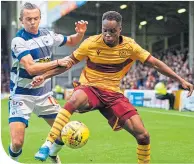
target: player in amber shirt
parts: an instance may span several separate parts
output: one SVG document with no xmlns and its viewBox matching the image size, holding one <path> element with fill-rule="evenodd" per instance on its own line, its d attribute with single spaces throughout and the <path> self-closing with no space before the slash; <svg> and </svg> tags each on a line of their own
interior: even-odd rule
<svg viewBox="0 0 194 164">
<path fill-rule="evenodd" d="M 185 89 L 190 90 L 188 96 L 192 95 L 193 85 L 189 83 L 180 77 L 165 64 L 157 59 L 150 55 L 150 53 L 143 49 L 131 38 L 120 35 L 121 30 L 122 18 L 120 14 L 114 11 L 110 11 L 103 14 L 102 21 L 102 34 L 93 36 L 90 37 L 83 42 L 78 49 L 74 51 L 70 57 L 67 57 L 68 62 L 67 69 L 59 68 L 49 71 L 41 76 L 35 77 L 32 85 L 36 86 L 42 83 L 46 79 L 63 72 L 70 68 L 74 64 L 85 59 L 88 61 L 80 76 L 80 85 L 76 86 L 71 97 L 60 111 L 57 116 L 46 141 L 35 156 L 35 158 L 45 161 L 47 157 L 51 146 L 55 139 L 59 136 L 64 125 L 68 122 L 71 115 L 77 110 L 81 112 L 90 111 L 97 108 L 103 116 L 106 117 L 113 130 L 118 130 L 122 128 L 124 129 L 133 135 L 137 141 L 138 145 L 137 149 L 138 163 L 142 163 L 146 164 L 150 162 L 150 139 L 148 131 L 145 128 L 139 115 L 136 110 L 122 93 L 119 87 L 120 81 L 128 71 L 136 60 L 146 63 L 152 66 L 162 73 L 179 81 Z"/>
<path fill-rule="evenodd" d="M 85 85 L 94 86 L 103 89 L 122 93 L 119 87 L 120 81 L 125 75 L 131 67 L 136 60 L 140 60 L 143 63 L 149 57 L 150 53 L 143 49 L 130 38 L 122 36 L 119 37 L 119 42 L 120 42 L 117 46 L 111 47 L 107 46 L 103 39 L 103 34 L 92 36 L 85 40 L 77 50 L 73 52 L 73 56 L 76 60 L 80 61 L 87 58 L 87 63 L 81 75 L 80 80 L 80 84 Z"/>
</svg>

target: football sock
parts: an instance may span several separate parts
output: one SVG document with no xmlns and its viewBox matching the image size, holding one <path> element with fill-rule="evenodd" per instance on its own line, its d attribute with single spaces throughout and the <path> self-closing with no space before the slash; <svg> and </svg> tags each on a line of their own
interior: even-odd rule
<svg viewBox="0 0 194 164">
<path fill-rule="evenodd" d="M 138 160 L 138 164 L 149 164 L 150 162 L 150 144 L 148 145 L 139 145 L 138 143 L 137 152 Z"/>
<path fill-rule="evenodd" d="M 57 154 L 62 148 L 64 144 L 62 141 L 56 140 L 55 141 L 52 145 L 50 149 L 50 151 L 49 155 L 52 156 L 57 156 Z"/>
<path fill-rule="evenodd" d="M 22 152 L 22 150 L 21 148 L 18 152 L 14 152 L 12 149 L 12 147 L 10 144 L 9 149 L 9 154 L 10 158 L 16 161 L 18 161 L 18 159 Z"/>
<path fill-rule="evenodd" d="M 61 131 L 63 128 L 69 121 L 71 114 L 65 109 L 61 108 L 58 114 L 57 115 L 57 116 L 49 133 L 47 139 L 47 141 L 50 141 L 51 143 L 55 143 L 54 142 L 60 135 Z"/>
</svg>

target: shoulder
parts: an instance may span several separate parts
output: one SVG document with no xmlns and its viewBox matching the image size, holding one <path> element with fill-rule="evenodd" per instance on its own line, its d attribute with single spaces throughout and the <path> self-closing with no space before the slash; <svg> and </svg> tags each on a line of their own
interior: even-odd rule
<svg viewBox="0 0 194 164">
<path fill-rule="evenodd" d="M 92 43 L 100 41 L 101 37 L 101 35 L 94 35 L 92 36 L 91 36 L 85 39 L 84 42 L 87 43 Z"/>
<path fill-rule="evenodd" d="M 26 40 L 25 42 L 24 38 L 17 36 L 13 38 L 12 41 L 12 45 L 15 44 L 19 45 L 20 44 L 25 44 Z"/>
<path fill-rule="evenodd" d="M 14 39 L 13 37 L 13 40 L 23 40 L 23 41 L 27 40 L 28 36 L 27 38 L 27 34 L 26 34 L 24 29 L 20 29 L 16 34 Z"/>
<path fill-rule="evenodd" d="M 101 34 L 99 35 L 95 35 L 91 36 L 86 39 L 85 39 L 83 43 L 87 45 L 88 45 L 89 48 L 95 47 L 99 45 L 100 44 L 102 44 L 102 35 Z"/>
<path fill-rule="evenodd" d="M 39 29 L 40 33 L 41 36 L 53 33 L 52 31 L 51 31 L 46 28 L 41 28 Z"/>
<path fill-rule="evenodd" d="M 122 36 L 123 40 L 123 43 L 133 44 L 137 44 L 134 39 L 130 38 L 131 37 Z"/>
<path fill-rule="evenodd" d="M 92 42 L 97 42 L 101 40 L 102 36 L 101 34 L 99 35 L 94 35 L 89 37 L 88 39 Z"/>
</svg>

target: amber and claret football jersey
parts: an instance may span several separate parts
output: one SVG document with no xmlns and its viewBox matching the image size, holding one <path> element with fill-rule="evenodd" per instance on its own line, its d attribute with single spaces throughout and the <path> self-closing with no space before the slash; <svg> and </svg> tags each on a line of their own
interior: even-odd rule
<svg viewBox="0 0 194 164">
<path fill-rule="evenodd" d="M 86 65 L 82 71 L 79 82 L 84 85 L 94 86 L 103 89 L 122 93 L 119 86 L 120 85 L 120 81 L 125 75 L 137 59 L 143 63 L 147 60 L 150 55 L 150 53 L 145 50 L 138 45 L 134 40 L 128 37 L 122 36 L 122 42 L 118 45 L 114 47 L 109 47 L 104 43 L 102 34 L 99 35 L 95 35 L 90 37 L 83 41 L 79 48 L 74 51 L 73 55 L 77 60 L 81 61 L 86 59 Z"/>
</svg>

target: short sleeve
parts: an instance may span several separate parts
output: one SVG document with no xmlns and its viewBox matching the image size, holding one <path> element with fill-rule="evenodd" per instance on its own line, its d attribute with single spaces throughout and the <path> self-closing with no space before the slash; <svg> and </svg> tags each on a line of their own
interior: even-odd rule
<svg viewBox="0 0 194 164">
<path fill-rule="evenodd" d="M 133 52 L 133 58 L 135 58 L 135 60 L 138 60 L 143 63 L 151 56 L 151 54 L 140 46 L 139 46 L 134 40 L 131 44 Z"/>
<path fill-rule="evenodd" d="M 20 61 L 22 57 L 26 56 L 26 55 L 30 54 L 30 50 L 26 43 L 26 42 L 23 38 L 19 37 L 17 37 L 13 39 L 11 45 L 11 49 L 14 56 Z"/>
<path fill-rule="evenodd" d="M 53 31 L 49 31 L 50 34 L 53 39 L 54 43 L 54 46 L 61 46 L 65 44 L 66 44 L 67 40 L 67 36 L 65 36 L 61 34 L 54 33 Z"/>
<path fill-rule="evenodd" d="M 87 39 L 83 41 L 79 47 L 80 48 L 78 48 L 73 52 L 73 56 L 78 60 L 80 61 L 87 57 L 88 55 L 87 56 L 88 52 L 88 46 L 90 42 L 89 43 L 89 39 Z"/>
</svg>

